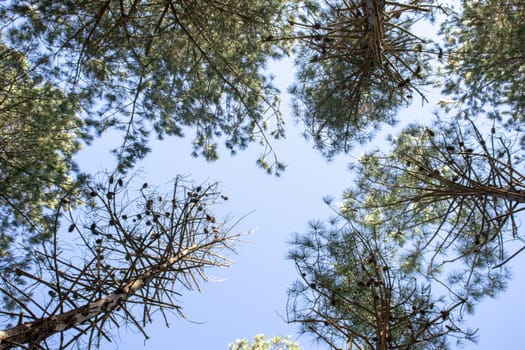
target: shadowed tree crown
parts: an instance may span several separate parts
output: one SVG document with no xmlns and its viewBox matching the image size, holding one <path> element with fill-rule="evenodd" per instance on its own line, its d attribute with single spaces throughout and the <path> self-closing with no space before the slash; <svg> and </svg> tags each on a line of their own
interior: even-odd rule
<svg viewBox="0 0 525 350">
<path fill-rule="evenodd" d="M 348 152 L 354 144 L 370 141 L 377 129 L 383 124 L 395 124 L 397 111 L 411 102 L 415 94 L 425 98 L 419 87 L 429 82 L 429 61 L 438 54 L 430 48 L 430 41 L 417 33 L 413 27 L 419 20 L 431 18 L 443 9 L 433 2 L 418 1 L 409 3 L 399 2 L 387 2 L 379 0 L 349 1 L 328 0 L 311 7 L 293 23 L 296 29 L 297 47 L 296 64 L 298 68 L 296 82 L 290 90 L 294 97 L 294 115 L 304 123 L 307 137 L 311 137 L 316 147 L 329 158 L 340 152 Z"/>
<path fill-rule="evenodd" d="M 147 142 L 152 131 L 160 138 L 170 135 L 183 136 L 187 130 L 195 131 L 193 142 L 195 156 L 202 155 L 209 160 L 217 159 L 219 138 L 230 151 L 244 149 L 251 141 L 261 142 L 265 147 L 259 164 L 273 171 L 280 171 L 283 167 L 275 158 L 268 139 L 271 135 L 278 138 L 283 136 L 283 122 L 279 110 L 278 92 L 264 72 L 266 62 L 283 54 L 285 50 L 262 40 L 269 35 L 281 35 L 288 29 L 285 20 L 292 8 L 291 4 L 280 0 L 218 1 L 213 0 L 183 1 L 144 1 L 93 0 L 74 1 L 35 0 L 2 4 L 1 18 L 10 44 L 26 54 L 37 71 L 46 79 L 62 86 L 69 92 L 75 94 L 81 103 L 86 124 L 97 135 L 111 127 L 123 133 L 123 144 L 116 151 L 121 169 L 128 169 L 149 151 Z"/>
</svg>

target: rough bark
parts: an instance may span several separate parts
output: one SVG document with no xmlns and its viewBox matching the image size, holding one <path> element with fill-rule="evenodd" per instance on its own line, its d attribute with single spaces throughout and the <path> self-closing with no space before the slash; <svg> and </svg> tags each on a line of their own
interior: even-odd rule
<svg viewBox="0 0 525 350">
<path fill-rule="evenodd" d="M 104 297 L 69 311 L 48 317 L 25 323 L 0 331 L 0 350 L 8 350 L 25 344 L 36 345 L 58 332 L 62 332 L 88 321 L 98 315 L 109 314 L 128 300 L 128 298 L 147 285 L 149 281 L 174 265 L 195 251 L 202 247 L 196 245 L 183 250 L 165 262 L 153 266 L 140 277 L 127 284 L 122 288 L 111 293 Z"/>
</svg>

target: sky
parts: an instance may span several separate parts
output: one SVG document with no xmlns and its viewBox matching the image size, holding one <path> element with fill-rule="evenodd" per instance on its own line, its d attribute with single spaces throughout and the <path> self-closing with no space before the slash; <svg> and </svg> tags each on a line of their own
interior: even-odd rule
<svg viewBox="0 0 525 350">
<path fill-rule="evenodd" d="M 172 138 L 152 143 L 153 151 L 137 167 L 149 182 L 169 191 L 168 183 L 177 175 L 188 175 L 195 183 L 220 182 L 220 188 L 229 198 L 217 211 L 224 216 L 234 217 L 232 222 L 242 218 L 235 230 L 241 232 L 256 230 L 237 246 L 239 255 L 231 256 L 236 262 L 232 267 L 210 271 L 213 281 L 202 285 L 202 292 L 190 291 L 184 293 L 179 299 L 187 319 L 181 319 L 174 314 L 167 329 L 161 319 L 145 328 L 151 338 L 145 342 L 143 336 L 125 327 L 115 331 L 116 338 L 114 344 L 106 344 L 103 349 L 227 349 L 227 344 L 239 338 L 251 339 L 257 334 L 290 336 L 298 341 L 304 350 L 328 349 L 322 344 L 318 346 L 307 336 L 297 337 L 296 325 L 286 323 L 287 289 L 298 276 L 292 262 L 286 258 L 289 247 L 288 242 L 294 232 L 305 232 L 308 220 L 328 218 L 332 212 L 321 199 L 327 195 L 339 200 L 344 189 L 352 185 L 352 175 L 347 168 L 364 150 L 358 147 L 349 155 L 337 157 L 329 163 L 303 138 L 301 125 L 290 119 L 289 97 L 283 94 L 283 110 L 287 120 L 287 139 L 272 143 L 280 158 L 288 167 L 280 179 L 267 174 L 254 163 L 260 152 L 256 144 L 232 157 L 224 151 L 218 161 L 210 163 L 201 158 L 191 158 L 191 139 Z M 482 302 L 475 315 L 469 318 L 469 326 L 479 328 L 480 342 L 476 345 L 467 343 L 466 350 L 522 349 L 523 327 L 525 323 L 524 308 L 521 295 L 525 287 L 525 277 L 516 269 L 508 290 L 495 299 Z M 112 169 L 113 161 L 107 150 L 114 141 L 106 137 L 99 140 L 80 154 L 79 161 L 84 169 L 94 172 Z M 284 91 L 293 81 L 293 68 L 288 60 L 271 64 L 270 70 L 276 74 L 276 84 Z M 428 121 L 434 108 L 432 102 L 423 107 L 416 101 L 410 108 L 399 113 L 400 120 Z M 369 147 L 385 147 L 384 136 L 393 130 L 386 129 Z M 523 265 L 525 260 L 523 256 L 512 262 L 513 267 Z"/>
</svg>

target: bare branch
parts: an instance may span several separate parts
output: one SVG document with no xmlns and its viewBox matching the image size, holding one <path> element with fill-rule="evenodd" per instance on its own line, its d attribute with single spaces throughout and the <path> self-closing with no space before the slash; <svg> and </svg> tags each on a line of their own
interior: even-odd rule
<svg viewBox="0 0 525 350">
<path fill-rule="evenodd" d="M 94 184 L 89 195 L 94 201 L 94 208 L 81 211 L 70 211 L 70 218 L 76 230 L 80 253 L 85 246 L 81 257 L 64 251 L 69 244 L 66 238 L 56 239 L 51 249 L 43 249 L 35 253 L 44 263 L 39 274 L 21 270 L 15 271 L 35 288 L 48 289 L 49 299 L 43 300 L 31 295 L 25 295 L 29 302 L 19 304 L 20 313 L 26 315 L 30 311 L 31 319 L 0 332 L 0 349 L 9 349 L 25 344 L 46 348 L 52 348 L 50 340 L 57 336 L 64 347 L 80 342 L 83 334 L 89 334 L 89 347 L 99 343 L 113 327 L 117 327 L 124 321 L 135 327 L 147 337 L 144 326 L 152 320 L 151 314 L 159 310 L 165 315 L 165 310 L 173 310 L 179 313 L 181 309 L 176 300 L 183 290 L 200 290 L 200 283 L 207 280 L 206 271 L 209 267 L 228 267 L 232 262 L 224 253 L 233 252 L 233 244 L 242 235 L 230 233 L 230 229 L 216 219 L 210 210 L 213 203 L 223 200 L 215 185 L 191 187 L 181 178 L 176 178 L 171 195 L 163 196 L 151 189 L 147 183 L 143 184 L 138 198 L 130 201 L 122 178 L 115 181 L 112 176 L 107 184 Z M 4 281 L 5 288 L 0 289 L 6 297 L 16 301 L 20 290 Z M 26 305 L 34 305 L 30 310 Z"/>
</svg>

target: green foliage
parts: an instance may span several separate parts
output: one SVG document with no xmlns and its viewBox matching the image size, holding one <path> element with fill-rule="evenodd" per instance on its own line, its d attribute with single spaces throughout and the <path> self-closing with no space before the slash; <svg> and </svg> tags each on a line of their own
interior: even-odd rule
<svg viewBox="0 0 525 350">
<path fill-rule="evenodd" d="M 254 342 L 250 344 L 247 339 L 243 339 L 237 340 L 233 343 L 229 344 L 229 349 L 232 350 L 301 350 L 300 346 L 295 342 L 291 341 L 290 339 L 279 336 L 274 337 L 267 339 L 265 335 L 259 334 L 254 337 Z"/>
<path fill-rule="evenodd" d="M 288 311 L 291 322 L 300 323 L 303 332 L 312 334 L 335 349 L 354 346 L 367 349 L 412 348 L 447 348 L 450 338 L 473 339 L 473 332 L 461 329 L 461 321 L 483 297 L 496 295 L 504 289 L 509 278 L 508 261 L 524 250 L 516 216 L 523 210 L 525 178 L 522 172 L 523 153 L 515 147 L 515 140 L 521 138 L 524 106 L 523 91 L 523 4 L 519 2 L 489 1 L 463 1 L 460 10 L 447 15 L 442 25 L 445 46 L 430 46 L 410 34 L 410 16 L 404 17 L 404 31 L 393 45 L 382 45 L 384 57 L 402 52 L 390 61 L 401 77 L 409 77 L 411 67 L 418 65 L 426 72 L 430 53 L 447 63 L 438 70 L 443 83 L 443 93 L 452 97 L 439 103 L 445 115 L 429 127 L 412 124 L 392 139 L 389 152 L 374 150 L 365 154 L 353 167 L 355 184 L 345 192 L 343 201 L 334 208 L 339 217 L 329 226 L 315 222 L 305 234 L 296 236 L 290 255 L 302 276 L 289 291 Z M 367 45 L 364 49 L 357 28 L 361 7 L 351 2 L 327 3 L 302 25 L 303 44 L 298 53 L 298 81 L 291 91 L 296 95 L 296 112 L 304 121 L 317 146 L 328 156 L 348 149 L 354 141 L 367 141 L 373 134 L 373 129 L 384 121 L 391 123 L 413 85 L 394 90 L 394 73 L 383 72 L 376 81 L 372 73 L 391 66 L 377 64 Z M 378 1 L 363 2 L 374 4 L 378 22 L 399 5 Z M 404 44 L 423 45 L 420 55 L 409 47 Z M 384 30 L 384 36 L 367 37 L 388 39 L 392 31 Z M 346 23 L 345 34 L 334 23 Z M 340 45 L 347 41 L 352 44 L 342 50 Z M 367 115 L 365 106 L 370 106 L 371 114 Z"/>
<path fill-rule="evenodd" d="M 518 128 L 524 120 L 525 102 L 523 91 L 525 79 L 525 3 L 517 1 L 480 0 L 482 1 L 463 1 L 460 12 L 448 17 L 441 27 L 446 40 L 447 65 L 444 75 L 448 78 L 444 86 L 444 93 L 451 95 L 456 103 L 460 103 L 461 113 L 473 118 L 485 113 L 491 118 L 505 121 L 511 128 Z"/>
<path fill-rule="evenodd" d="M 133 2 L 96 0 L 70 1 L 32 1 L 3 5 L 3 23 L 8 26 L 9 38 L 13 46 L 23 48 L 48 80 L 58 82 L 77 94 L 84 110 L 86 124 L 99 133 L 109 128 L 120 129 L 124 135 L 123 146 L 115 151 L 118 156 L 121 170 L 128 169 L 148 152 L 147 142 L 152 131 L 160 138 L 170 135 L 182 136 L 188 127 L 195 130 L 193 155 L 215 160 L 218 156 L 218 139 L 223 139 L 225 146 L 233 152 L 246 147 L 250 142 L 257 141 L 266 145 L 264 156 L 271 154 L 268 136 L 283 137 L 284 128 L 278 107 L 277 90 L 263 73 L 267 59 L 281 56 L 286 51 L 262 40 L 269 36 L 282 35 L 288 28 L 283 22 L 291 6 L 280 0 L 218 1 L 137 1 Z M 279 165 L 276 161 L 267 166 Z"/>
<path fill-rule="evenodd" d="M 51 236 L 50 228 L 53 224 L 53 213 L 65 194 L 74 190 L 76 181 L 71 173 L 76 169 L 71 157 L 80 149 L 79 137 L 79 129 L 82 123 L 77 114 L 79 108 L 75 101 L 60 90 L 33 76 L 25 56 L 21 53 L 0 43 L 0 229 L 0 269 L 14 264 L 15 257 L 23 258 L 14 251 L 16 243 L 23 243 L 26 248 L 47 239 Z"/>
<path fill-rule="evenodd" d="M 428 82 L 429 60 L 434 55 L 426 46 L 426 40 L 411 32 L 413 25 L 423 17 L 432 17 L 438 6 L 425 2 L 406 4 L 402 2 L 366 1 L 336 1 L 325 0 L 316 8 L 306 12 L 296 24 L 296 36 L 299 41 L 296 62 L 298 66 L 297 81 L 290 91 L 295 97 L 294 111 L 296 116 L 304 122 L 308 135 L 312 137 L 316 147 L 329 157 L 337 153 L 349 151 L 353 144 L 369 141 L 380 126 L 385 123 L 392 125 L 395 121 L 396 112 L 411 101 L 415 92 L 425 98 L 417 87 Z"/>
<path fill-rule="evenodd" d="M 512 137 L 503 135 L 494 124 L 487 136 L 482 134 L 473 122 L 461 123 L 436 122 L 431 129 L 412 124 L 391 141 L 392 150 L 388 153 L 373 151 L 365 154 L 353 168 L 356 176 L 354 186 L 346 191 L 342 202 L 334 208 L 338 216 L 329 227 L 321 223 L 313 223 L 307 233 L 296 236 L 290 256 L 295 262 L 302 278 L 290 288 L 289 316 L 291 321 L 300 323 L 302 332 L 311 333 L 336 349 L 349 342 L 365 349 L 409 348 L 436 349 L 447 348 L 448 338 L 473 339 L 474 332 L 461 328 L 465 313 L 472 313 L 476 304 L 485 296 L 493 297 L 505 288 L 510 273 L 505 264 L 524 248 L 512 254 L 506 253 L 513 243 L 524 239 L 517 229 L 516 215 L 523 210 L 525 178 L 517 169 L 511 145 Z"/>
<path fill-rule="evenodd" d="M 290 258 L 294 261 L 301 276 L 289 290 L 288 312 L 289 322 L 299 323 L 301 332 L 312 334 L 319 340 L 329 345 L 333 349 L 355 348 L 364 349 L 443 349 L 447 348 L 447 337 L 452 337 L 472 339 L 474 332 L 460 329 L 465 307 L 468 301 L 439 286 L 434 285 L 425 278 L 405 269 L 403 251 L 396 242 L 386 236 L 380 225 L 356 226 L 346 218 L 340 217 L 327 225 L 321 222 L 312 222 L 307 233 L 294 237 Z"/>
<path fill-rule="evenodd" d="M 409 127 L 392 141 L 392 151 L 388 155 L 375 151 L 363 156 L 356 168 L 357 174 L 356 185 L 345 193 L 345 199 L 341 209 L 346 217 L 363 225 L 382 225 L 382 229 L 401 246 L 408 245 L 414 255 L 426 250 L 435 252 L 423 265 L 417 264 L 411 268 L 431 274 L 440 272 L 446 264 L 462 260 L 466 270 L 477 275 L 485 270 L 486 277 L 477 276 L 484 286 L 480 296 L 473 292 L 476 298 L 485 294 L 492 295 L 502 286 L 493 279 L 494 267 L 503 265 L 508 259 L 504 243 L 520 238 L 515 221 L 515 215 L 523 209 L 524 198 L 520 190 L 525 184 L 513 161 L 510 145 L 512 139 L 496 133 L 496 128 L 492 126 L 492 132 L 484 138 L 473 123 L 443 123 L 435 123 L 433 130 L 416 126 Z M 466 273 L 467 282 L 472 276 Z"/>
<path fill-rule="evenodd" d="M 112 128 L 122 133 L 122 143 L 114 151 L 122 174 L 148 153 L 150 137 L 183 136 L 189 130 L 194 131 L 192 155 L 218 160 L 221 141 L 232 154 L 256 141 L 264 146 L 256 164 L 275 175 L 285 170 L 272 149 L 270 138 L 284 138 L 284 122 L 279 110 L 278 91 L 265 71 L 267 61 L 287 55 L 294 42 L 298 78 L 290 90 L 294 97 L 294 112 L 319 150 L 328 158 L 370 140 L 382 124 L 395 124 L 398 111 L 412 102 L 415 94 L 425 99 L 420 87 L 432 83 L 431 64 L 447 56 L 441 72 L 444 93 L 451 98 L 440 103 L 445 113 L 456 112 L 456 122 L 437 121 L 431 129 L 412 124 L 391 141 L 391 152 L 369 151 L 355 166 L 355 185 L 347 190 L 329 225 L 315 221 L 305 234 L 295 236 L 290 256 L 302 276 L 289 291 L 288 316 L 302 328 L 335 349 L 355 346 L 364 349 L 445 349 L 451 338 L 472 339 L 474 333 L 461 327 L 463 319 L 484 296 L 493 296 L 505 288 L 508 277 L 507 262 L 525 248 L 510 253 L 511 243 L 524 240 L 515 218 L 525 203 L 525 176 L 519 170 L 524 155 L 516 151 L 512 140 L 520 136 L 525 102 L 523 95 L 524 71 L 525 5 L 520 2 L 487 0 L 463 1 L 460 10 L 450 14 L 433 1 L 333 0 L 313 1 L 259 0 L 132 1 L 114 0 L 33 0 L 0 4 L 0 199 L 0 269 L 6 272 L 2 291 L 6 307 L 1 314 L 30 324 L 55 315 L 72 328 L 62 309 L 78 310 L 77 298 L 88 304 L 100 301 L 89 323 L 77 311 L 75 327 L 96 337 L 105 337 L 104 327 L 118 325 L 116 314 L 141 330 L 154 310 L 181 309 L 171 300 L 174 282 L 195 289 L 203 266 L 226 266 L 230 261 L 210 249 L 230 239 L 204 205 L 220 197 L 213 187 L 196 190 L 181 185 L 168 200 L 143 186 L 140 197 L 130 207 L 123 180 L 110 177 L 109 184 L 87 184 L 71 159 L 82 144 Z M 57 238 L 62 211 L 70 212 L 69 234 L 76 236 L 87 248 L 82 261 L 64 259 Z M 228 347 L 233 350 L 262 349 L 299 349 L 298 345 L 286 338 L 256 336 L 253 344 L 241 339 Z M 447 14 L 441 30 L 446 42 L 440 47 L 414 33 L 417 21 L 432 20 L 436 14 Z M 144 307 L 141 321 L 116 305 L 124 298 Z M 32 288 L 42 284 L 52 289 L 48 299 L 33 298 Z M 490 133 L 479 126 L 483 116 L 491 119 Z M 191 252 L 194 265 L 186 265 L 182 258 Z M 75 206 L 82 205 L 82 218 L 73 216 Z M 27 313 L 29 302 L 43 314 Z M 41 264 L 33 270 L 28 263 L 36 259 Z M 99 306 L 109 299 L 111 311 Z M 147 279 L 153 286 L 141 289 Z M 46 249 L 30 250 L 40 244 Z"/>
</svg>

